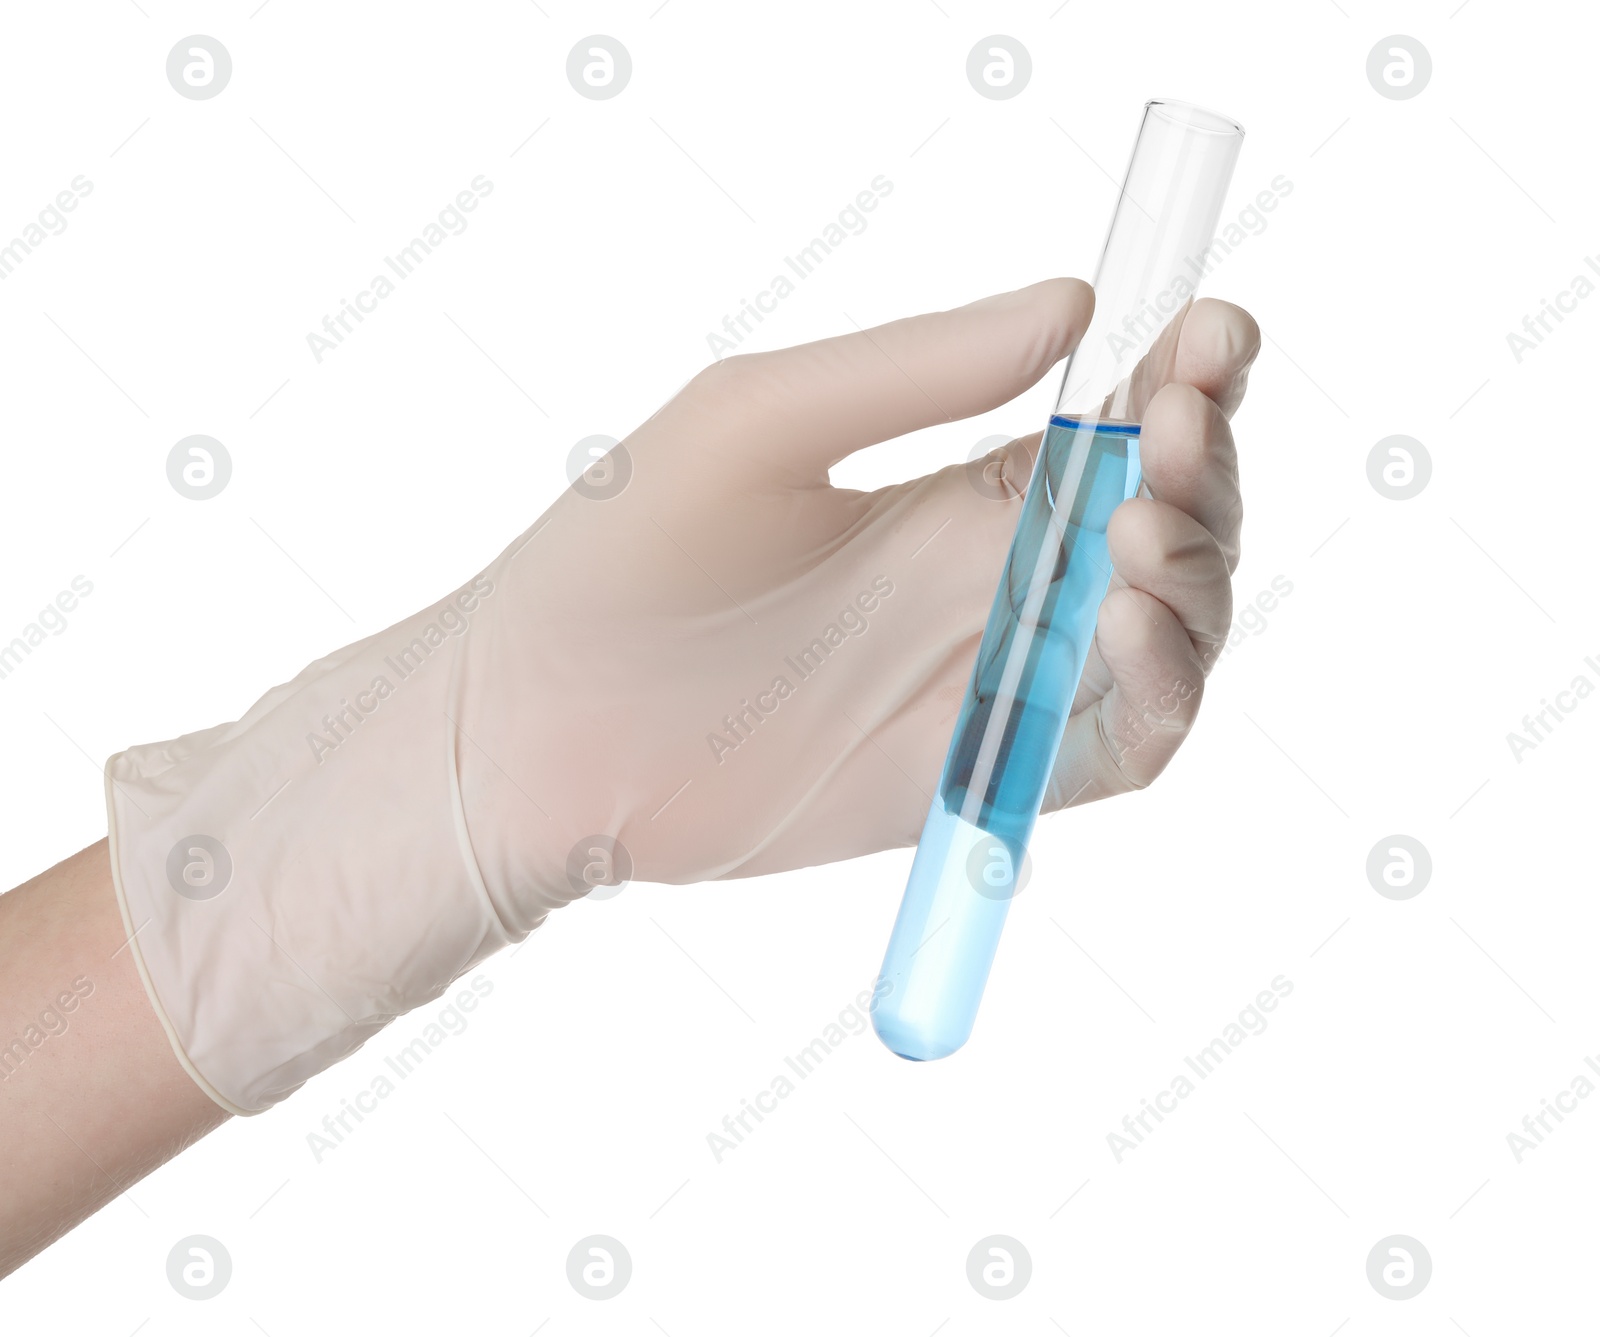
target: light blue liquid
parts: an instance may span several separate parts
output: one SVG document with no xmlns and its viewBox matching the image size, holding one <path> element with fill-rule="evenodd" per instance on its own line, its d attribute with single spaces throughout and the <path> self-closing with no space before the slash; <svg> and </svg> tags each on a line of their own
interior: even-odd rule
<svg viewBox="0 0 1600 1337">
<path fill-rule="evenodd" d="M 1045 437 L 1041 468 L 1034 472 L 934 800 L 920 840 L 881 974 L 892 985 L 873 1010 L 874 1029 L 887 1047 L 907 1059 L 941 1059 L 962 1046 L 970 1035 L 1022 862 L 1085 664 L 1111 573 L 1106 534 L 1112 511 L 1139 488 L 1138 426 L 1054 416 Z"/>
</svg>

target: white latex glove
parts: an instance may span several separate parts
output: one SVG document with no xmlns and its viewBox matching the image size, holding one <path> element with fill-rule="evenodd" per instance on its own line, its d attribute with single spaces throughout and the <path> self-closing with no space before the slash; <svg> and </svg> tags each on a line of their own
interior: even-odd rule
<svg viewBox="0 0 1600 1337">
<path fill-rule="evenodd" d="M 828 467 L 869 444 L 1003 405 L 1060 363 L 1088 324 L 1093 293 L 1077 280 L 1053 280 L 967 306 L 778 352 L 729 358 L 701 373 L 459 592 L 406 621 L 324 658 L 264 696 L 238 722 L 117 754 L 107 765 L 113 874 L 138 967 L 182 1063 L 212 1099 L 236 1114 L 263 1110 L 593 885 L 629 878 L 670 883 L 780 871 L 916 842 L 1007 548 L 1038 436 L 1012 443 L 989 461 L 998 498 L 962 464 L 870 494 L 831 488 Z M 1193 722 L 1204 674 L 1228 631 L 1241 509 L 1228 416 L 1240 400 L 1259 335 L 1245 312 L 1205 300 L 1191 308 L 1151 381 L 1140 451 L 1151 498 L 1125 503 L 1109 531 L 1116 573 L 1046 806 L 1143 787 L 1164 767 Z M 1194 689 L 1173 707 L 1154 708 L 1181 681 Z"/>
</svg>

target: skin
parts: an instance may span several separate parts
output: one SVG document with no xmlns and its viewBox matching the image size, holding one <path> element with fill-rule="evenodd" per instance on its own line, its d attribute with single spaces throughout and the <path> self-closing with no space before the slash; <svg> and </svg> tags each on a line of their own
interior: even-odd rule
<svg viewBox="0 0 1600 1337">
<path fill-rule="evenodd" d="M 136 973 L 114 894 L 104 839 L 0 898 L 0 1046 L 33 1031 L 41 1040 L 20 1059 L 0 1058 L 0 1276 L 14 1269 L 229 1117 L 197 1088 L 179 1064 Z M 1148 492 L 1119 508 L 1107 533 L 1115 572 L 1045 808 L 1051 809 L 1145 786 L 1166 766 L 1195 722 L 1205 677 L 1227 635 L 1231 614 L 1230 576 L 1238 560 L 1242 508 L 1230 418 L 1242 398 L 1261 336 L 1249 314 L 1226 303 L 1203 299 L 1187 313 L 1159 387 L 1144 405 L 1141 455 Z M 891 752 L 936 775 L 970 663 L 968 657 L 885 732 Z M 1075 280 L 1055 280 L 1025 293 L 1050 313 L 1032 354 L 1029 381 L 1060 360 L 1088 322 L 1093 293 Z M 884 794 L 874 812 L 840 811 L 832 824 L 846 842 L 831 858 L 916 838 L 925 800 L 914 794 Z M 909 394 L 901 376 L 876 386 L 837 385 L 862 433 L 906 410 L 891 401 Z M 959 467 L 876 494 L 841 493 L 818 504 L 869 508 L 900 489 L 941 489 L 977 506 Z M 1037 435 L 1011 442 L 992 458 L 996 471 L 1020 497 L 1041 438 Z M 695 394 L 672 411 L 718 418 L 717 376 L 697 378 Z M 974 650 L 990 592 L 975 587 L 958 616 Z M 1181 680 L 1194 689 L 1152 723 L 1146 708 Z M 826 466 L 849 451 L 824 447 L 811 463 L 815 488 L 826 488 Z M 1012 522 L 1009 507 L 992 507 L 984 514 L 1001 546 Z M 773 353 L 744 359 L 739 376 L 761 375 Z M 835 785 L 841 808 L 857 809 L 859 786 Z M 772 868 L 807 863 L 774 846 L 768 855 Z M 886 344 L 915 333 L 889 326 L 873 333 Z M 797 357 L 825 356 L 827 345 L 811 345 Z M 913 352 L 896 347 L 895 366 L 909 362 Z M 70 1013 L 59 1000 L 65 991 L 76 999 Z M 59 1008 L 41 1029 L 42 1013 Z"/>
<path fill-rule="evenodd" d="M 112 886 L 106 840 L 101 840 L 0 898 L 0 1034 L 8 1044 L 53 1005 L 68 1029 L 50 1036 L 15 1067 L 0 1059 L 0 1183 L 0 1274 L 8 1273 L 229 1117 L 200 1091 L 181 1068 L 149 1003 L 128 949 Z M 76 980 L 93 986 L 68 1013 L 57 1002 Z"/>
</svg>

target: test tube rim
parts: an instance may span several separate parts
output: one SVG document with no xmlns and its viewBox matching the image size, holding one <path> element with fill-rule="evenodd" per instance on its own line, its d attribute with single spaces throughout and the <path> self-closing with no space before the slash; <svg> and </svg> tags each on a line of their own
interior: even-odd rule
<svg viewBox="0 0 1600 1337">
<path fill-rule="evenodd" d="M 1231 118 L 1194 104 L 1175 99 L 1158 98 L 1147 101 L 1145 105 L 1147 112 L 1154 113 L 1169 121 L 1199 132 L 1214 134 L 1224 137 L 1242 137 L 1247 133 L 1242 125 Z"/>
</svg>

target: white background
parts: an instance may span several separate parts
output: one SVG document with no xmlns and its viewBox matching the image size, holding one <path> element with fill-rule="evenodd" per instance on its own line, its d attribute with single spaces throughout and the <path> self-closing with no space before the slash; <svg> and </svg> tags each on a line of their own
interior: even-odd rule
<svg viewBox="0 0 1600 1337">
<path fill-rule="evenodd" d="M 0 531 L 0 641 L 81 574 L 94 592 L 0 688 L 1 881 L 16 883 L 105 833 L 98 764 L 122 747 L 227 720 L 311 659 L 400 618 L 474 573 L 561 492 L 573 442 L 630 430 L 710 358 L 706 337 L 880 173 L 894 192 L 744 346 L 777 347 L 1063 274 L 1090 275 L 1144 99 L 1176 96 L 1234 115 L 1248 127 L 1230 214 L 1281 174 L 1294 190 L 1208 284 L 1256 313 L 1268 337 L 1237 427 L 1248 511 L 1238 606 L 1284 576 L 1294 589 L 1220 664 L 1196 734 L 1154 790 L 1044 821 L 972 1043 L 946 1063 L 910 1066 L 854 1036 L 719 1165 L 705 1139 L 872 980 L 911 860 L 909 850 L 749 883 L 627 892 L 559 914 L 521 950 L 484 967 L 494 993 L 448 1043 L 320 1164 L 306 1138 L 438 1009 L 411 1016 L 264 1117 L 233 1121 L 0 1286 L 8 1333 L 903 1333 L 1509 1333 L 1568 1327 L 1590 1315 L 1600 1098 L 1587 1101 L 1519 1164 L 1505 1138 L 1600 1053 L 1593 859 L 1595 697 L 1519 763 L 1505 737 L 1600 652 L 1592 600 L 1593 376 L 1600 300 L 1584 303 L 1519 365 L 1505 335 L 1570 283 L 1600 241 L 1589 153 L 1595 21 L 1575 6 L 1433 3 L 815 3 L 335 5 L 104 1 L 6 8 L 0 67 L 6 142 L 0 240 L 16 235 L 77 174 L 94 184 L 74 214 L 0 285 L 4 518 Z M 479 173 L 495 184 L 469 224 L 319 366 L 304 338 Z M 1106 1138 L 1279 974 L 1294 991 L 1255 1035 L 1119 1165 Z M 1055 377 L 1012 406 L 858 456 L 838 480 L 870 486 L 962 459 L 980 437 L 1041 426 Z M 167 51 L 192 32 L 224 42 L 235 72 L 214 101 L 185 101 L 165 81 Z M 225 442 L 235 474 L 216 500 L 186 501 L 166 481 L 167 451 L 194 432 Z M 585 101 L 565 80 L 567 51 L 594 32 L 626 44 L 634 77 L 613 101 Z M 167 1284 L 166 1253 L 191 1233 L 223 1240 L 235 1271 L 220 1297 L 197 1304 Z M 624 1241 L 635 1271 L 620 1297 L 595 1303 L 566 1282 L 568 1249 L 595 1232 Z M 967 52 L 992 32 L 1026 44 L 1034 74 L 1019 97 L 987 101 L 966 82 Z M 1015 1300 L 984 1299 L 966 1280 L 968 1250 L 995 1232 L 1026 1245 L 1034 1279 Z M 1384 900 L 1366 879 L 1368 851 L 1395 832 L 1424 842 L 1435 871 L 1415 899 Z M 1395 432 L 1424 442 L 1434 475 L 1415 500 L 1389 501 L 1367 481 L 1368 451 Z M 1369 49 L 1396 32 L 1428 47 L 1434 76 L 1413 100 L 1381 98 L 1365 76 Z M 1435 1271 L 1414 1300 L 1378 1295 L 1364 1270 L 1371 1246 L 1397 1232 L 1424 1242 Z"/>
</svg>

